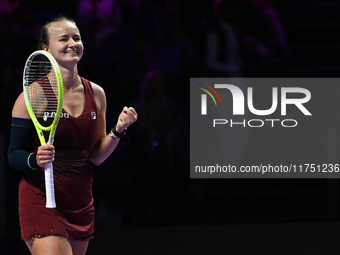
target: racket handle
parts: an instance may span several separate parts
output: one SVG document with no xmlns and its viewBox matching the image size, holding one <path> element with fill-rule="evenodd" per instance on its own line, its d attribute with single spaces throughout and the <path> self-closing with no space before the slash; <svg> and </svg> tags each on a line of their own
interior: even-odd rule
<svg viewBox="0 0 340 255">
<path fill-rule="evenodd" d="M 45 166 L 45 180 L 46 198 L 46 208 L 56 208 L 55 196 L 54 185 L 53 170 L 52 161 Z"/>
</svg>

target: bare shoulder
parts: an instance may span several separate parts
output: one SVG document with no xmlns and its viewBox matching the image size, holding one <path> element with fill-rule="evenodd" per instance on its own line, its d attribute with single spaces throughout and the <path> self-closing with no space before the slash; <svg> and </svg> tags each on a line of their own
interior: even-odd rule
<svg viewBox="0 0 340 255">
<path fill-rule="evenodd" d="M 93 92 L 95 102 L 97 106 L 97 110 L 100 112 L 101 111 L 105 111 L 106 109 L 106 97 L 104 89 L 102 87 L 95 83 L 91 82 L 91 84 Z"/>
<path fill-rule="evenodd" d="M 92 82 L 90 82 L 92 87 L 93 92 L 95 97 L 105 97 L 105 93 L 103 88 L 97 84 Z"/>
<path fill-rule="evenodd" d="M 12 117 L 23 118 L 29 119 L 30 117 L 28 112 L 27 109 L 24 96 L 24 95 L 23 91 L 18 97 L 15 102 L 12 112 Z"/>
</svg>

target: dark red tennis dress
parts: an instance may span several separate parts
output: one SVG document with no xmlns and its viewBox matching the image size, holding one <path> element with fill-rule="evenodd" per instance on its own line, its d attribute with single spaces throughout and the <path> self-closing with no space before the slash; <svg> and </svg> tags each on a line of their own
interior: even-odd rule
<svg viewBox="0 0 340 255">
<path fill-rule="evenodd" d="M 63 236 L 78 241 L 88 240 L 93 237 L 94 229 L 94 211 L 92 191 L 93 174 L 91 162 L 89 158 L 90 152 L 90 146 L 94 133 L 97 113 L 91 85 L 89 81 L 82 78 L 85 94 L 85 106 L 81 115 L 77 117 L 72 116 L 63 110 L 57 129 L 54 143 L 56 154 L 53 164 L 55 195 L 57 208 L 53 209 L 48 209 L 44 206 L 46 202 L 45 191 L 44 170 L 42 169 L 24 172 L 22 179 L 19 186 L 19 212 L 21 231 L 21 239 L 26 240 L 32 237 L 41 237 L 51 235 L 56 235 Z M 36 136 L 36 148 L 41 144 Z"/>
</svg>

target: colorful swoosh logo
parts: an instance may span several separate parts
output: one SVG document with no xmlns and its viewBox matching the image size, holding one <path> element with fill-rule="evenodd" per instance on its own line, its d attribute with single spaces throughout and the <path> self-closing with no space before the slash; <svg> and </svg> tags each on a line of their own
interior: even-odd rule
<svg viewBox="0 0 340 255">
<path fill-rule="evenodd" d="M 222 107 L 222 102 L 220 97 L 216 90 L 212 87 L 210 85 L 199 82 L 196 82 L 204 85 L 212 91 L 217 97 Z M 200 89 L 207 93 L 213 100 L 215 104 L 216 107 L 217 105 L 216 101 L 212 93 L 208 90 L 204 88 L 198 87 Z"/>
</svg>

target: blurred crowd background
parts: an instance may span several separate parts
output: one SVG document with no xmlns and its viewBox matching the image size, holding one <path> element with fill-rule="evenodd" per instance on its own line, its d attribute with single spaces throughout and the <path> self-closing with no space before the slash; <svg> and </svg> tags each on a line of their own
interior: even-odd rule
<svg viewBox="0 0 340 255">
<path fill-rule="evenodd" d="M 337 195 L 337 183 L 324 180 L 189 180 L 189 77 L 336 77 L 340 68 L 337 62 L 340 50 L 340 43 L 336 36 L 340 27 L 340 21 L 337 14 L 340 9 L 340 1 L 244 0 L 185 0 L 114 0 L 42 1 L 0 0 L 0 107 L 2 115 L 0 123 L 1 141 L 0 209 L 1 234 L 20 240 L 17 207 L 17 191 L 21 173 L 8 167 L 6 153 L 9 137 L 12 107 L 22 88 L 22 75 L 24 63 L 31 52 L 37 49 L 40 28 L 48 21 L 61 15 L 75 19 L 80 30 L 85 49 L 83 57 L 78 66 L 80 75 L 102 86 L 106 93 L 108 104 L 107 119 L 108 131 L 115 124 L 120 110 L 126 105 L 135 107 L 139 115 L 139 121 L 128 129 L 129 139 L 122 140 L 116 152 L 103 164 L 95 169 L 94 192 L 97 227 L 156 226 L 189 224 L 267 221 L 337 219 L 337 204 L 331 203 Z"/>
</svg>

